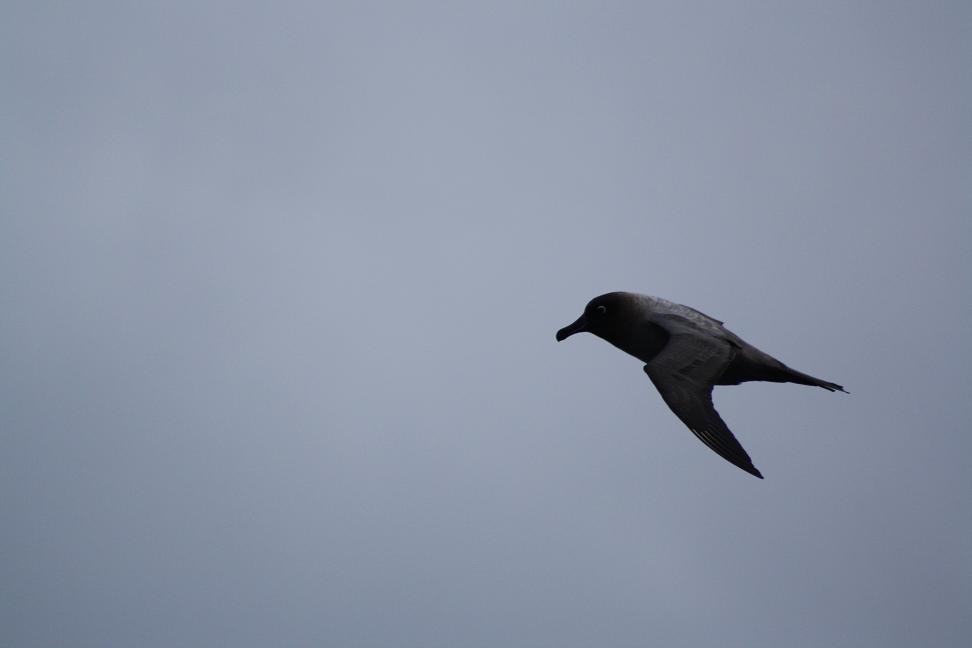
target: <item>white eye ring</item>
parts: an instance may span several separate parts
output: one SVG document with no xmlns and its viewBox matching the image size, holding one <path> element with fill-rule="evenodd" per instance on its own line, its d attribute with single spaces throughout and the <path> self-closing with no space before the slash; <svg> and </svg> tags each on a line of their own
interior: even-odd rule
<svg viewBox="0 0 972 648">
<path fill-rule="evenodd" d="M 596 310 L 600 312 L 602 314 L 606 314 L 607 310 L 606 306 L 602 305 L 600 305 L 596 306 Z"/>
</svg>

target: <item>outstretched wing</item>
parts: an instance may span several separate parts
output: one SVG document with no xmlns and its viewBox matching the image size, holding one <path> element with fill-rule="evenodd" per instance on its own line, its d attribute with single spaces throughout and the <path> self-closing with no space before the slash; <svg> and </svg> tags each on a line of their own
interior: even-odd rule
<svg viewBox="0 0 972 648">
<path fill-rule="evenodd" d="M 668 406 L 676 415 L 702 442 L 729 462 L 761 479 L 761 474 L 714 408 L 711 395 L 714 384 L 735 355 L 736 350 L 728 341 L 684 330 L 673 332 L 666 346 L 644 369 Z"/>
</svg>

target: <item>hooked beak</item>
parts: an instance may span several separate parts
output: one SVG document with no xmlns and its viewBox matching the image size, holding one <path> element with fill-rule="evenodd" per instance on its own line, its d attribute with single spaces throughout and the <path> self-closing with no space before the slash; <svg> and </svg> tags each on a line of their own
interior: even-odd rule
<svg viewBox="0 0 972 648">
<path fill-rule="evenodd" d="M 587 331 L 587 324 L 588 324 L 586 316 L 583 313 L 575 322 L 559 330 L 556 335 L 556 339 L 559 343 L 575 333 Z"/>
</svg>

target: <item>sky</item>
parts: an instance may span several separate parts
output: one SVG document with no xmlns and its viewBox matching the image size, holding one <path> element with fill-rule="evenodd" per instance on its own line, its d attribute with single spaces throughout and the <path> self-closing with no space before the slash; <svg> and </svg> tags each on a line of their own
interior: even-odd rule
<svg viewBox="0 0 972 648">
<path fill-rule="evenodd" d="M 972 5 L 966 2 L 12 2 L 0 10 L 0 644 L 17 648 L 134 646 L 537 647 L 964 646 L 972 632 L 972 362 L 967 326 L 972 317 Z M 850 395 L 793 385 L 754 383 L 715 390 L 717 408 L 767 479 L 755 480 L 701 445 L 664 405 L 637 361 L 590 335 L 553 340 L 593 296 L 615 289 L 656 295 L 698 308 L 796 369 L 845 385 Z"/>
</svg>

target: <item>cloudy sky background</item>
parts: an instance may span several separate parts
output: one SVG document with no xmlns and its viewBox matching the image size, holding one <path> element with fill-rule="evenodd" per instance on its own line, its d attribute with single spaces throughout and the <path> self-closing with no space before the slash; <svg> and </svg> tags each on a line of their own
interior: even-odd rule
<svg viewBox="0 0 972 648">
<path fill-rule="evenodd" d="M 0 644 L 17 648 L 135 646 L 573 647 L 590 646 L 961 646 L 972 636 L 972 417 L 969 324 L 972 319 L 972 5 L 966 2 L 288 3 L 7 2 L 0 18 Z M 851 396 L 791 385 L 753 384 L 716 390 L 716 404 L 767 479 L 758 481 L 709 452 L 666 408 L 636 361 L 588 335 L 558 345 L 553 337 L 595 294 L 621 289 L 650 293 L 695 306 L 794 367 L 848 386 Z"/>
</svg>

